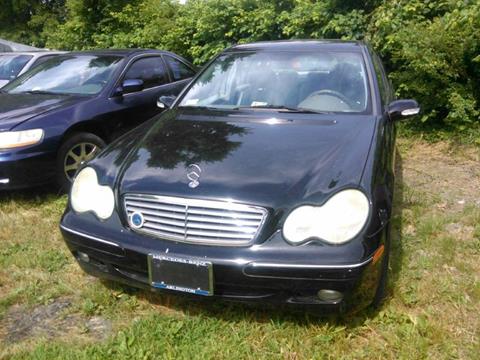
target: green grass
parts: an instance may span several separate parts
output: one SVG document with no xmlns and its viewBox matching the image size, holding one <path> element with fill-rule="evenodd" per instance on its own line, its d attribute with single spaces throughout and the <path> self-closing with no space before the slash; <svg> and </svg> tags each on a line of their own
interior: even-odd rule
<svg viewBox="0 0 480 360">
<path fill-rule="evenodd" d="M 443 177 L 452 176 L 450 169 L 435 165 L 433 172 L 420 161 L 422 157 L 443 164 L 442 156 L 454 157 L 455 166 L 471 159 L 462 150 L 449 155 L 439 151 L 429 155 L 428 145 L 403 139 L 400 143 L 401 163 L 397 192 L 394 232 L 387 301 L 379 311 L 367 310 L 354 314 L 318 318 L 306 313 L 248 306 L 217 301 L 209 303 L 131 290 L 84 275 L 71 257 L 58 231 L 58 222 L 67 199 L 53 194 L 40 195 L 42 191 L 18 192 L 0 195 L 0 358 L 10 359 L 92 359 L 223 358 L 300 359 L 306 358 L 345 359 L 367 359 L 478 358 L 480 350 L 480 203 L 473 202 L 479 193 L 468 193 L 468 184 L 458 184 L 460 194 L 444 193 Z M 59 299 L 68 299 L 70 305 L 42 326 L 15 341 L 7 340 L 13 328 L 12 313 L 28 315 L 43 306 L 54 304 Z M 89 319 L 102 318 L 112 326 L 105 339 L 86 325 Z M 458 205 L 459 195 L 468 200 L 464 205 Z M 426 176 L 426 180 L 417 185 L 418 176 Z"/>
</svg>

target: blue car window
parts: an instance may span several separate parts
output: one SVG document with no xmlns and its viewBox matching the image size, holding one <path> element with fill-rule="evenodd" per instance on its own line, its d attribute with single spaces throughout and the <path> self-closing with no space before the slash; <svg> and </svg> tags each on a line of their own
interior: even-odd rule
<svg viewBox="0 0 480 360">
<path fill-rule="evenodd" d="M 195 73 L 192 69 L 182 62 L 170 56 L 164 56 L 165 59 L 173 75 L 174 82 L 175 81 L 177 81 L 193 77 Z"/>
<path fill-rule="evenodd" d="M 156 56 L 154 57 L 148 57 L 139 59 L 134 62 L 128 70 L 125 76 L 125 80 L 135 79 L 139 79 L 143 80 L 144 84 L 144 88 L 146 89 L 162 85 L 168 83 L 167 71 L 161 57 Z"/>
<path fill-rule="evenodd" d="M 92 95 L 97 94 L 107 85 L 114 71 L 123 57 L 109 55 L 71 54 L 57 56 L 50 59 L 28 71 L 5 86 L 2 90 L 12 93 L 47 92 L 57 94 L 65 94 Z"/>
<path fill-rule="evenodd" d="M 0 80 L 10 80 L 14 79 L 32 57 L 28 55 L 0 55 Z"/>
</svg>

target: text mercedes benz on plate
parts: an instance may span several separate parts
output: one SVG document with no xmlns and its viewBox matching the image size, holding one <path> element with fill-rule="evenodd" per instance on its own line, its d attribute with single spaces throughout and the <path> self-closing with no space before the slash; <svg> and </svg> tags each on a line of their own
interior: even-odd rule
<svg viewBox="0 0 480 360">
<path fill-rule="evenodd" d="M 394 177 L 395 122 L 420 112 L 415 100 L 395 100 L 393 91 L 377 56 L 367 45 L 359 42 L 320 41 L 290 41 L 247 44 L 228 49 L 209 63 L 166 112 L 118 140 L 80 170 L 74 182 L 68 206 L 61 222 L 61 230 L 68 246 L 82 268 L 88 273 L 139 287 L 237 300 L 285 303 L 326 309 L 381 303 L 387 276 Z"/>
<path fill-rule="evenodd" d="M 30 70 L 0 89 L 0 191 L 40 185 L 56 180 L 62 187 L 67 188 L 81 163 L 93 158 L 106 144 L 136 126 L 156 115 L 162 110 L 157 105 L 157 100 L 160 96 L 177 95 L 194 75 L 194 70 L 188 62 L 172 53 L 153 50 L 101 50 L 88 52 L 69 53 L 51 58 Z"/>
</svg>

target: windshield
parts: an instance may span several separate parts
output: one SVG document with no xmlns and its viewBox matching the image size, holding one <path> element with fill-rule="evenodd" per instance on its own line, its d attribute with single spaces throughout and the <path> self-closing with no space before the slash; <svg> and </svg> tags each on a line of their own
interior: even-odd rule
<svg viewBox="0 0 480 360">
<path fill-rule="evenodd" d="M 0 55 L 0 80 L 10 80 L 14 79 L 27 63 L 33 56 L 27 55 Z"/>
<path fill-rule="evenodd" d="M 40 92 L 59 94 L 66 94 L 91 95 L 99 93 L 105 86 L 108 82 L 114 70 L 122 58 L 117 56 L 77 55 L 68 55 L 64 56 L 57 56 L 35 67 L 5 86 L 2 90 L 13 94 L 17 93 Z"/>
<path fill-rule="evenodd" d="M 179 106 L 197 107 L 201 106 L 226 109 L 231 108 L 272 108 L 304 110 L 319 112 L 363 112 L 367 110 L 369 96 L 364 62 L 360 53 L 321 51 L 323 52 L 277 52 L 233 53 L 222 55 L 213 62 L 196 81 L 184 97 Z"/>
</svg>

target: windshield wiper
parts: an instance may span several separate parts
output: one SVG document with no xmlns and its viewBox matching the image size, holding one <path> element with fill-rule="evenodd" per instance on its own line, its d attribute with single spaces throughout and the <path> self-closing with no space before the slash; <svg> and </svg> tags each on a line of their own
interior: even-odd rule
<svg viewBox="0 0 480 360">
<path fill-rule="evenodd" d="M 217 107 L 205 106 L 187 105 L 182 105 L 184 106 L 180 106 L 177 108 L 184 109 L 193 109 L 210 110 L 220 111 L 224 110 L 228 110 L 230 109 L 226 109 Z"/>
<path fill-rule="evenodd" d="M 245 106 L 234 108 L 235 110 L 244 109 L 268 109 L 277 110 L 280 112 L 305 113 L 316 114 L 325 114 L 326 112 L 317 111 L 309 109 L 304 108 L 300 108 L 290 107 L 282 105 L 261 105 L 257 106 Z"/>
<path fill-rule="evenodd" d="M 67 95 L 69 94 L 65 94 L 59 93 L 46 91 L 40 90 L 32 90 L 28 91 L 21 92 L 23 93 L 32 94 L 36 94 L 53 95 Z"/>
</svg>

